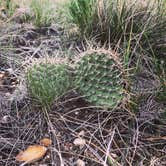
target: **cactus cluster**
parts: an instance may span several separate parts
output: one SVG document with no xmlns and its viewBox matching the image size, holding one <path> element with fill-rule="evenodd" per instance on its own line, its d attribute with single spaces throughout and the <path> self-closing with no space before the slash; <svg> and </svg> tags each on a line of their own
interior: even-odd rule
<svg viewBox="0 0 166 166">
<path fill-rule="evenodd" d="M 27 72 L 27 77 L 28 85 L 31 95 L 37 99 L 40 103 L 44 105 L 48 105 L 52 103 L 55 99 L 63 95 L 69 88 L 71 84 L 70 79 L 70 75 L 68 71 L 68 67 L 66 65 L 60 64 L 41 63 L 39 64 L 34 64 Z"/>
<path fill-rule="evenodd" d="M 109 51 L 95 50 L 94 51 L 86 52 L 79 61 L 76 65 L 76 73 L 75 84 L 79 93 L 83 95 L 87 101 L 96 105 L 97 106 L 112 108 L 116 107 L 119 103 L 124 97 L 123 82 L 123 73 L 122 66 L 119 60 L 113 53 Z"/>
<path fill-rule="evenodd" d="M 41 103 L 46 104 L 50 104 L 57 98 L 63 95 L 67 91 L 71 88 L 76 89 L 79 94 L 84 97 L 86 101 L 96 106 L 107 108 L 114 108 L 123 100 L 125 96 L 123 84 L 124 82 L 124 71 L 121 63 L 117 56 L 112 51 L 100 50 L 91 50 L 86 52 L 80 56 L 79 60 L 75 63 L 74 68 L 74 79 L 68 69 L 67 65 L 62 63 L 60 64 L 40 63 L 30 68 L 27 75 L 29 88 L 33 96 L 38 99 Z"/>
</svg>

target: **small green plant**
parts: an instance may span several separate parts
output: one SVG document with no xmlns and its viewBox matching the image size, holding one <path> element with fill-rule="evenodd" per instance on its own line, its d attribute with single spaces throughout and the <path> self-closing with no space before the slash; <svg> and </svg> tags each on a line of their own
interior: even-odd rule
<svg viewBox="0 0 166 166">
<path fill-rule="evenodd" d="M 100 106 L 108 108 L 113 108 L 117 106 L 124 98 L 125 96 L 123 84 L 124 82 L 124 76 L 122 64 L 121 64 L 119 59 L 118 58 L 113 52 L 104 50 L 95 50 L 91 51 L 87 51 L 81 58 L 76 65 L 76 75 L 75 84 L 79 93 L 84 96 L 86 100 L 92 103 L 97 106 Z"/>
<path fill-rule="evenodd" d="M 78 26 L 82 35 L 86 32 L 84 31 L 89 31 L 91 27 L 91 24 L 93 20 L 92 16 L 93 17 L 95 1 L 93 0 L 72 0 L 70 5 L 69 6 L 69 11 L 71 16 L 72 22 Z"/>
<path fill-rule="evenodd" d="M 46 27 L 50 26 L 52 22 L 54 17 L 54 12 L 52 11 L 54 11 L 52 7 L 52 3 L 51 5 L 50 1 L 44 0 L 32 0 L 31 4 L 31 8 L 33 12 L 34 16 L 34 25 L 40 28 L 41 27 Z"/>
<path fill-rule="evenodd" d="M 42 105 L 49 105 L 56 99 L 66 93 L 71 85 L 71 83 L 70 74 L 67 66 L 62 64 L 55 64 L 43 63 L 39 63 L 41 64 L 36 64 L 31 67 L 27 72 L 27 79 L 28 87 L 32 96 L 36 98 Z"/>
</svg>

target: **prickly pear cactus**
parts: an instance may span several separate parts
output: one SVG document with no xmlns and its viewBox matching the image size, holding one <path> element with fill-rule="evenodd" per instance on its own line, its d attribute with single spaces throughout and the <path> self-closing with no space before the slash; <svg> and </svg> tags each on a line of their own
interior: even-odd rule
<svg viewBox="0 0 166 166">
<path fill-rule="evenodd" d="M 88 51 L 84 53 L 84 54 L 81 58 L 77 63 L 76 66 L 76 77 L 75 82 L 78 92 L 85 97 L 86 100 L 92 103 L 97 106 L 100 106 L 108 108 L 113 108 L 117 106 L 125 96 L 123 86 L 123 71 L 122 66 L 117 56 L 113 52 L 104 50 L 91 50 L 93 51 Z"/>
<path fill-rule="evenodd" d="M 70 78 L 70 74 L 67 66 L 62 64 L 55 64 L 43 63 L 39 63 L 41 64 L 36 64 L 31 67 L 28 71 L 27 73 L 27 77 L 28 87 L 32 96 L 36 98 L 40 103 L 44 105 L 48 105 L 52 103 L 55 99 L 63 95 L 68 90 L 71 85 Z"/>
</svg>

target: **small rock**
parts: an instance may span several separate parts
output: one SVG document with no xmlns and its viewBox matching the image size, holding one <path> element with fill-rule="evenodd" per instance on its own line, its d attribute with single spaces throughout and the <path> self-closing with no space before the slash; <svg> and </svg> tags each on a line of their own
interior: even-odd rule
<svg viewBox="0 0 166 166">
<path fill-rule="evenodd" d="M 10 116 L 6 115 L 4 116 L 3 116 L 2 120 L 0 122 L 2 123 L 6 123 L 10 122 L 11 118 Z"/>
<path fill-rule="evenodd" d="M 76 161 L 76 165 L 79 166 L 85 166 L 85 162 L 83 160 L 79 159 Z"/>
<path fill-rule="evenodd" d="M 12 68 L 9 68 L 5 70 L 10 74 L 14 74 L 14 70 Z"/>
<path fill-rule="evenodd" d="M 85 139 L 81 138 L 76 138 L 73 143 L 75 144 L 73 145 L 80 146 L 84 146 L 86 143 Z"/>
</svg>

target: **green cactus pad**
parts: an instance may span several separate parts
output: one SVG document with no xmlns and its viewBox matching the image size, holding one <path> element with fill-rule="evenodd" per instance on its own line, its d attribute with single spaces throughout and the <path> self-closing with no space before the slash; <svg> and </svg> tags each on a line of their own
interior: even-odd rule
<svg viewBox="0 0 166 166">
<path fill-rule="evenodd" d="M 113 108 L 117 106 L 124 97 L 125 96 L 123 86 L 123 73 L 122 66 L 119 60 L 116 55 L 112 52 L 108 51 L 94 50 L 95 51 L 86 52 L 77 63 L 76 66 L 76 77 L 75 82 L 77 89 L 80 94 L 84 96 L 87 101 L 94 104 L 94 105 L 99 106 L 110 108 Z"/>
<path fill-rule="evenodd" d="M 67 92 L 69 88 L 71 85 L 70 78 L 70 74 L 67 66 L 62 64 L 55 64 L 43 63 L 39 63 L 41 64 L 36 64 L 31 67 L 28 71 L 27 73 L 27 77 L 28 87 L 30 91 L 32 96 L 36 98 L 41 104 L 45 105 L 49 105 L 56 99 L 61 96 L 66 92 Z"/>
</svg>

